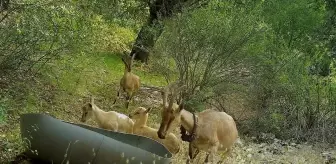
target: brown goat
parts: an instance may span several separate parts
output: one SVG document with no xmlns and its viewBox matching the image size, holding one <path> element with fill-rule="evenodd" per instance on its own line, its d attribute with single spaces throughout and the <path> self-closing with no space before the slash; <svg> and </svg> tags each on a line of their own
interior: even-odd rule
<svg viewBox="0 0 336 164">
<path fill-rule="evenodd" d="M 184 110 L 182 102 L 180 105 L 174 103 L 174 97 L 176 97 L 176 91 L 182 89 L 180 88 L 176 89 L 176 86 L 172 92 L 172 98 L 167 105 L 167 88 L 162 92 L 163 98 L 163 108 L 161 116 L 162 118 L 160 126 L 158 133 L 159 138 L 164 139 L 167 133 L 169 133 L 178 126 L 182 126 L 188 133 L 193 135 L 195 137 L 189 140 L 189 157 L 188 162 L 192 162 L 197 155 L 200 150 L 207 152 L 207 156 L 205 162 L 206 163 L 210 162 L 213 163 L 215 162 L 215 154 L 219 151 L 225 151 L 225 154 L 230 154 L 232 147 L 236 141 L 238 136 L 238 133 L 235 122 L 232 117 L 224 112 L 221 112 L 209 109 L 198 113 L 194 115 L 194 114 L 188 111 Z"/>
<path fill-rule="evenodd" d="M 140 77 L 131 72 L 131 70 L 135 54 L 133 54 L 132 58 L 125 54 L 122 58 L 122 60 L 125 66 L 124 73 L 123 77 L 120 80 L 120 87 L 118 91 L 117 92 L 117 96 L 113 103 L 114 105 L 118 97 L 119 99 L 122 91 L 123 91 L 127 93 L 126 100 L 126 109 L 128 109 L 129 103 L 132 99 L 135 94 L 136 94 L 140 87 Z"/>
<path fill-rule="evenodd" d="M 180 148 L 180 140 L 172 133 L 168 134 L 166 138 L 167 139 L 160 139 L 157 134 L 157 129 L 152 128 L 148 126 L 147 125 L 148 114 L 151 109 L 151 108 L 145 109 L 147 108 L 141 107 L 137 107 L 130 115 L 129 113 L 129 117 L 133 120 L 134 120 L 133 133 L 139 135 L 145 136 L 157 141 L 165 146 L 171 153 L 176 154 L 179 152 Z"/>
</svg>

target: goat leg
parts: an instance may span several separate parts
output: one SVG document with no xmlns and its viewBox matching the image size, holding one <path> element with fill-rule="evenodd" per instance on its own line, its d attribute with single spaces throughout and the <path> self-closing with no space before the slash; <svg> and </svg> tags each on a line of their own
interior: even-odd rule
<svg viewBox="0 0 336 164">
<path fill-rule="evenodd" d="M 117 95 L 113 103 L 114 104 L 115 104 L 117 99 L 119 96 L 119 91 L 117 91 Z"/>
<path fill-rule="evenodd" d="M 122 91 L 122 87 L 121 86 L 117 92 L 117 95 L 113 103 L 114 105 L 116 102 L 116 100 L 120 98 L 120 92 Z"/>
<path fill-rule="evenodd" d="M 215 154 L 216 154 L 218 149 L 218 145 L 214 145 L 214 146 L 210 148 L 210 152 L 208 153 L 207 158 L 206 158 L 204 163 L 206 164 L 213 163 L 211 164 L 215 163 Z"/>
<path fill-rule="evenodd" d="M 126 109 L 128 109 L 129 103 L 134 103 L 134 99 L 133 98 L 135 94 L 136 93 L 132 92 L 128 94 L 127 95 L 127 101 L 126 99 L 127 102 Z"/>
<path fill-rule="evenodd" d="M 129 103 L 131 98 L 129 94 L 127 92 L 126 101 L 126 109 L 128 109 Z"/>
<path fill-rule="evenodd" d="M 204 162 L 204 164 L 214 164 L 215 163 L 214 158 L 214 154 L 210 152 L 211 153 L 208 153 Z M 209 159 L 210 157 L 210 161 Z"/>
<path fill-rule="evenodd" d="M 193 163 L 193 152 L 192 145 L 193 144 L 189 143 L 189 149 L 188 156 L 189 154 L 189 159 L 187 159 L 186 164 L 190 164 Z"/>
<path fill-rule="evenodd" d="M 189 144 L 189 160 L 188 158 L 187 163 L 193 163 L 193 161 L 199 153 L 199 150 L 197 148 L 193 147 L 191 141 Z"/>
<path fill-rule="evenodd" d="M 133 103 L 134 103 L 134 99 L 133 98 L 135 94 L 135 92 L 132 92 L 130 95 L 130 102 Z"/>
<path fill-rule="evenodd" d="M 221 160 L 217 163 L 222 163 L 229 155 L 230 157 L 231 152 L 232 154 L 232 149 L 230 148 L 226 150 L 223 154 Z"/>
<path fill-rule="evenodd" d="M 195 148 L 195 152 L 193 158 L 195 158 L 199 153 L 199 149 Z"/>
<path fill-rule="evenodd" d="M 209 159 L 208 160 L 209 156 L 209 153 L 207 153 L 205 161 L 205 163 L 208 163 Z"/>
<path fill-rule="evenodd" d="M 192 161 L 193 157 L 193 152 L 192 145 L 193 144 L 189 143 L 189 157 Z"/>
</svg>

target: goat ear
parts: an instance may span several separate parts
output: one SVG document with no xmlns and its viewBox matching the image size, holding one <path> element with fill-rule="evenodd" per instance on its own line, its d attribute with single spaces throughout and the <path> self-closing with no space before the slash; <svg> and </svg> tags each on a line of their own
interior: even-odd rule
<svg viewBox="0 0 336 164">
<path fill-rule="evenodd" d="M 152 107 L 148 107 L 150 108 L 147 108 L 146 113 L 149 113 L 151 111 Z"/>
<path fill-rule="evenodd" d="M 124 64 L 126 64 L 125 58 L 123 56 L 121 59 Z"/>
<path fill-rule="evenodd" d="M 184 105 L 183 100 L 179 105 L 178 109 L 176 110 L 179 112 L 180 112 L 184 109 Z"/>
<path fill-rule="evenodd" d="M 129 57 L 127 51 L 126 53 L 125 51 L 121 57 L 121 61 L 122 59 L 123 63 L 128 64 L 127 60 Z"/>
</svg>

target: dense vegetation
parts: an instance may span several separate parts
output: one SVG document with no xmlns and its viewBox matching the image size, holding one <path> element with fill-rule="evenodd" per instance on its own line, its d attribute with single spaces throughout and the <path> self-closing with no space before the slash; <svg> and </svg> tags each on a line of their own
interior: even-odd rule
<svg viewBox="0 0 336 164">
<path fill-rule="evenodd" d="M 221 1 L 214 0 L 204 1 L 172 1 L 179 9 L 169 11 L 168 15 L 154 19 L 156 23 L 150 24 L 153 14 L 153 5 L 163 5 L 160 0 L 146 2 L 141 0 L 122 0 L 116 1 L 98 0 L 94 1 L 38 0 L 5 0 L 0 3 L 0 130 L 0 147 L 6 148 L 11 147 L 19 147 L 19 135 L 18 118 L 19 114 L 29 112 L 48 112 L 56 116 L 79 108 L 85 98 L 92 94 L 100 98 L 104 107 L 109 110 L 111 101 L 116 95 L 118 81 L 123 73 L 123 67 L 120 56 L 124 51 L 129 52 L 144 44 L 149 56 L 148 65 L 134 70 L 140 77 L 145 85 L 163 86 L 177 79 L 182 80 L 188 87 L 182 94 L 186 101 L 188 110 L 200 111 L 210 106 L 228 112 L 236 119 L 241 134 L 250 134 L 254 135 L 264 132 L 272 133 L 281 138 L 293 138 L 299 141 L 313 141 L 335 143 L 336 125 L 336 62 L 336 2 L 332 0 L 302 0 L 266 1 L 262 0 L 248 1 L 239 0 Z M 139 38 L 145 41 L 149 37 L 150 43 L 140 43 Z M 21 150 L 17 149 L 8 156 L 14 155 Z M 137 39 L 140 45 L 134 44 Z M 76 116 L 69 118 L 74 120 Z"/>
</svg>

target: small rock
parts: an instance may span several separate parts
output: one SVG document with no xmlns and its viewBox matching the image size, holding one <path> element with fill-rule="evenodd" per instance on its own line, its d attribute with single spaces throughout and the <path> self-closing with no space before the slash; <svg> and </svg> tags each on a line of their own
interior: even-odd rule
<svg viewBox="0 0 336 164">
<path fill-rule="evenodd" d="M 323 156 L 326 164 L 327 164 L 336 162 L 336 158 L 334 157 L 332 157 L 332 153 L 328 152 L 323 152 L 322 154 L 322 158 Z"/>
<path fill-rule="evenodd" d="M 265 143 L 261 143 L 259 146 L 259 148 L 261 148 L 265 147 L 266 144 Z"/>
<path fill-rule="evenodd" d="M 250 148 L 246 149 L 247 152 L 251 152 L 252 150 L 252 148 Z"/>
<path fill-rule="evenodd" d="M 287 146 L 289 144 L 286 142 L 281 142 L 282 147 L 283 146 Z"/>
<path fill-rule="evenodd" d="M 252 154 L 248 154 L 247 157 L 250 158 L 252 157 Z"/>
<path fill-rule="evenodd" d="M 265 155 L 263 153 L 261 156 L 262 159 L 265 159 Z"/>
</svg>

